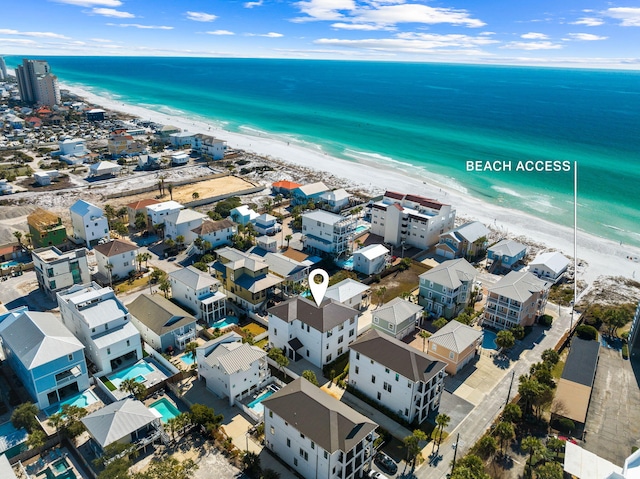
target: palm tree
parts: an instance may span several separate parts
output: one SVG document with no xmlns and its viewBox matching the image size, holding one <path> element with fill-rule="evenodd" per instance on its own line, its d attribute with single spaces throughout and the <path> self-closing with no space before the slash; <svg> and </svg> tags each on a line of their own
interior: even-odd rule
<svg viewBox="0 0 640 479">
<path fill-rule="evenodd" d="M 163 293 L 165 298 L 168 298 L 168 294 L 171 288 L 170 282 L 166 279 L 163 279 L 160 283 L 158 287 Z"/>
<path fill-rule="evenodd" d="M 141 265 L 144 260 L 144 253 L 141 253 L 137 254 L 135 259 L 138 264 L 138 269 L 141 271 L 142 268 Z"/>
<path fill-rule="evenodd" d="M 384 302 L 384 297 L 386 293 L 386 286 L 385 288 L 384 286 L 375 291 L 377 296 L 378 296 L 379 300 L 379 306 L 383 304 Z"/>
<path fill-rule="evenodd" d="M 512 440 L 515 436 L 515 431 L 512 423 L 504 422 L 498 423 L 494 430 L 494 434 L 497 436 L 500 443 L 500 450 L 501 454 L 504 454 L 504 450 L 506 443 Z"/>
<path fill-rule="evenodd" d="M 528 436 L 522 440 L 521 446 L 522 450 L 529 453 L 529 457 L 527 462 L 528 466 L 528 474 L 530 478 L 532 475 L 532 463 L 534 455 L 541 451 L 543 445 L 540 439 L 530 436 Z"/>
<path fill-rule="evenodd" d="M 427 331 L 425 330 L 421 330 L 419 334 L 419 335 L 423 340 L 423 353 L 425 350 L 426 344 L 426 340 L 432 335 Z"/>
<path fill-rule="evenodd" d="M 62 413 L 59 412 L 49 416 L 48 421 L 48 425 L 55 428 L 57 434 L 59 439 L 60 428 L 64 425 L 65 421 L 65 419 Z"/>
<path fill-rule="evenodd" d="M 144 254 L 143 252 L 143 259 L 145 262 L 145 268 L 148 269 L 148 260 L 152 258 L 152 256 L 149 252 L 145 252 Z"/>
<path fill-rule="evenodd" d="M 194 362 L 194 365 L 196 362 L 196 358 L 197 354 L 196 353 L 198 346 L 199 345 L 195 342 L 191 342 L 186 345 L 185 350 L 185 354 L 186 354 L 190 355 Z"/>
<path fill-rule="evenodd" d="M 22 232 L 19 231 L 15 231 L 13 234 L 13 235 L 17 240 L 20 246 L 22 246 L 22 236 L 23 236 Z"/>
<path fill-rule="evenodd" d="M 286 240 L 287 244 L 287 248 L 289 248 L 289 244 L 290 242 L 293 238 L 294 237 L 290 234 L 287 234 L 284 239 Z"/>
<path fill-rule="evenodd" d="M 167 187 L 168 191 L 170 195 L 170 198 L 173 202 L 173 195 L 172 197 L 173 189 L 173 184 L 169 183 Z"/>
<path fill-rule="evenodd" d="M 438 450 L 442 440 L 443 432 L 444 428 L 448 426 L 451 420 L 451 418 L 447 415 L 443 413 L 442 413 L 437 416 L 435 421 L 437 426 L 440 430 L 439 435 L 439 437 L 437 442 Z"/>
<path fill-rule="evenodd" d="M 185 241 L 185 237 L 183 235 L 179 235 L 177 236 L 176 237 L 176 242 L 177 242 L 179 247 L 182 248 Z"/>
<path fill-rule="evenodd" d="M 113 288 L 112 279 L 112 270 L 114 269 L 114 265 L 112 263 L 108 262 L 105 266 L 105 267 L 108 272 L 110 287 Z"/>
<path fill-rule="evenodd" d="M 167 425 L 170 431 L 172 438 L 172 439 L 175 443 L 175 433 L 178 428 L 180 420 L 179 421 L 178 416 L 174 416 L 176 417 L 169 418 L 167 421 Z"/>
</svg>

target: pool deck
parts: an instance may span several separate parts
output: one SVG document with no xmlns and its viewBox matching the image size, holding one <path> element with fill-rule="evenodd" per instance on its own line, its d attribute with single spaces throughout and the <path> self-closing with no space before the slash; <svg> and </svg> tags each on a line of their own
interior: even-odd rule
<svg viewBox="0 0 640 479">
<path fill-rule="evenodd" d="M 91 404 L 84 408 L 88 412 L 86 413 L 91 413 L 105 406 L 105 404 L 101 398 L 101 396 L 97 387 L 93 386 L 87 390 L 91 390 L 98 399 L 98 401 Z M 49 436 L 56 434 L 57 430 L 53 427 L 48 425 L 48 416 L 43 412 L 45 411 L 40 411 L 38 415 L 38 419 L 41 425 L 45 431 Z"/>
<path fill-rule="evenodd" d="M 148 387 L 150 387 L 168 378 L 168 376 L 162 371 L 159 368 L 153 361 L 141 360 L 135 363 L 135 364 L 139 363 L 143 361 L 150 365 L 155 371 L 145 374 L 145 381 L 141 383 Z M 117 400 L 126 398 L 130 393 L 125 392 L 118 388 L 114 391 L 110 391 Z M 130 367 L 133 365 L 131 364 L 126 367 Z"/>
<path fill-rule="evenodd" d="M 35 477 L 61 458 L 65 458 L 70 465 L 69 469 L 73 469 L 76 478 L 81 479 L 86 477 L 86 474 L 79 472 L 83 470 L 75 459 L 69 452 L 66 447 L 59 447 L 59 446 L 42 453 L 24 462 L 23 465 L 30 477 L 36 478 Z"/>
</svg>

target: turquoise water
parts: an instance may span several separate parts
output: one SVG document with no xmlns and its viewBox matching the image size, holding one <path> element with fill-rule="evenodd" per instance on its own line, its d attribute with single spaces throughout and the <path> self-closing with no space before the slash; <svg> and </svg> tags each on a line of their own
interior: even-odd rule
<svg viewBox="0 0 640 479">
<path fill-rule="evenodd" d="M 487 329 L 483 329 L 484 336 L 483 337 L 483 341 L 482 345 L 483 349 L 487 349 L 496 350 L 498 349 L 497 345 L 495 342 L 496 337 L 497 337 L 496 333 Z"/>
<path fill-rule="evenodd" d="M 355 232 L 356 234 L 364 232 L 370 229 L 368 226 L 362 225 L 360 225 L 356 227 Z"/>
<path fill-rule="evenodd" d="M 20 446 L 26 441 L 28 434 L 25 428 L 16 429 L 11 422 L 7 422 L 0 425 L 0 454 L 5 453 L 9 458 L 19 453 Z"/>
<path fill-rule="evenodd" d="M 113 383 L 113 384 L 117 389 L 123 380 L 130 379 L 134 379 L 139 382 L 144 382 L 146 375 L 154 371 L 154 368 L 145 362 L 137 363 L 123 370 L 113 374 L 107 378 Z"/>
<path fill-rule="evenodd" d="M 57 474 L 61 473 L 65 471 L 69 468 L 69 464 L 67 460 L 64 458 L 62 458 L 52 463 L 51 467 Z"/>
<path fill-rule="evenodd" d="M 222 329 L 231 326 L 236 325 L 239 323 L 239 319 L 233 316 L 229 316 L 224 319 L 218 321 L 212 324 L 212 328 L 215 329 Z"/>
<path fill-rule="evenodd" d="M 259 415 L 263 414 L 264 410 L 264 406 L 260 403 L 265 399 L 271 396 L 275 392 L 270 389 L 261 394 L 248 404 L 249 408 Z"/>
<path fill-rule="evenodd" d="M 190 365 L 194 364 L 195 360 L 191 354 L 183 354 L 180 358 L 181 361 L 190 366 Z"/>
<path fill-rule="evenodd" d="M 640 196 L 634 193 L 640 180 L 640 149 L 636 148 L 640 122 L 640 71 L 624 71 L 385 62 L 318 61 L 312 60 L 83 57 L 48 57 L 53 71 L 63 82 L 80 85 L 123 102 L 144 106 L 166 113 L 184 114 L 211 122 L 213 135 L 225 138 L 220 128 L 252 134 L 262 134 L 293 142 L 352 161 L 398 169 L 414 177 L 428 178 L 490 202 L 518 209 L 559 224 L 573 225 L 572 172 L 550 173 L 503 172 L 499 173 L 466 172 L 467 160 L 493 161 L 562 160 L 579 162 L 579 229 L 640 246 L 639 222 Z M 8 56 L 7 63 L 12 67 L 21 59 Z"/>
<path fill-rule="evenodd" d="M 353 270 L 354 260 L 353 256 L 349 256 L 346 260 L 335 260 L 335 262 L 340 268 L 348 270 Z"/>
<path fill-rule="evenodd" d="M 11 260 L 6 262 L 0 263 L 0 269 L 5 269 L 18 266 L 19 262 L 18 262 L 14 260 Z"/>
<path fill-rule="evenodd" d="M 165 397 L 149 405 L 149 409 L 154 409 L 161 414 L 162 418 L 161 420 L 163 423 L 167 423 L 169 419 L 173 418 L 180 415 L 180 411 L 169 401 Z"/>
<path fill-rule="evenodd" d="M 82 408 L 84 408 L 98 401 L 99 400 L 95 394 L 90 390 L 86 390 L 86 391 L 67 399 L 45 409 L 45 413 L 47 417 L 57 413 L 61 412 L 64 405 L 76 406 Z"/>
</svg>

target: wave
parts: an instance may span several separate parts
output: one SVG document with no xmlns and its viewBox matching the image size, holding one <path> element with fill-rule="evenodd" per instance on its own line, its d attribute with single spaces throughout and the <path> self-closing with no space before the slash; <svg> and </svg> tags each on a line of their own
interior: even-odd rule
<svg viewBox="0 0 640 479">
<path fill-rule="evenodd" d="M 524 195 L 523 195 L 519 193 L 514 190 L 504 187 L 494 185 L 490 187 L 490 188 L 499 193 L 502 193 L 511 196 L 519 198 L 525 198 Z"/>
<path fill-rule="evenodd" d="M 625 230 L 621 228 L 615 226 L 602 223 L 601 224 L 601 225 L 607 228 L 618 231 L 623 232 L 625 232 Z"/>
</svg>

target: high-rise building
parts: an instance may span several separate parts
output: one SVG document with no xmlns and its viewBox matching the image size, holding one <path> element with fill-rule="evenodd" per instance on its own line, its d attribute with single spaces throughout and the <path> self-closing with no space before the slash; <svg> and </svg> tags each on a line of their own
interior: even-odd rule
<svg viewBox="0 0 640 479">
<path fill-rule="evenodd" d="M 52 74 L 48 62 L 41 60 L 33 60 L 23 59 L 23 64 L 16 67 L 16 74 L 21 98 L 25 103 L 40 104 L 50 106 L 60 103 L 60 94 L 56 75 Z"/>
<path fill-rule="evenodd" d="M 6 68 L 6 64 L 3 57 L 0 57 L 0 81 L 3 81 L 8 79 L 7 69 Z"/>
</svg>

